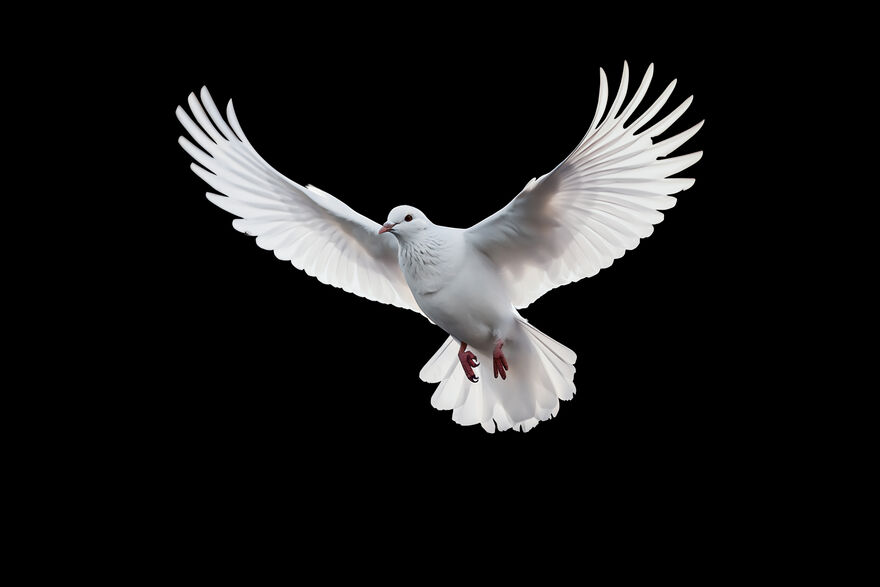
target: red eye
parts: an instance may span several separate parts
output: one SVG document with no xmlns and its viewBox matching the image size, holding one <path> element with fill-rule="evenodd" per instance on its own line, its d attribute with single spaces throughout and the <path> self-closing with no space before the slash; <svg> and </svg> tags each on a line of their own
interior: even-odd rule
<svg viewBox="0 0 880 587">
<path fill-rule="evenodd" d="M 413 219 L 412 215 L 406 215 L 405 220 L 407 222 L 413 221 L 411 220 Z"/>
</svg>

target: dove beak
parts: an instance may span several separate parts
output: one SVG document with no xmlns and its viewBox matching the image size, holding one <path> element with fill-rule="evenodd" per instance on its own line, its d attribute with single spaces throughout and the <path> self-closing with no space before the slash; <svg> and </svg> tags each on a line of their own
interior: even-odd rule
<svg viewBox="0 0 880 587">
<path fill-rule="evenodd" d="M 378 234 L 383 234 L 383 233 L 391 231 L 396 224 L 396 223 L 387 222 L 379 229 Z"/>
</svg>

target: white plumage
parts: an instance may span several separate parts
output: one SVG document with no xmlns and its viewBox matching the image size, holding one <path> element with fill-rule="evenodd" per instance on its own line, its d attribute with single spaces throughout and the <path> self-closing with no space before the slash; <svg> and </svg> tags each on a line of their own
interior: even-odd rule
<svg viewBox="0 0 880 587">
<path fill-rule="evenodd" d="M 179 142 L 195 161 L 191 169 L 219 193 L 206 194 L 213 203 L 238 217 L 232 226 L 257 238 L 258 245 L 322 281 L 363 297 L 422 313 L 451 335 L 419 373 L 423 381 L 440 383 L 430 401 L 436 409 L 453 409 L 453 419 L 462 425 L 481 424 L 486 431 L 513 429 L 527 431 L 558 412 L 559 401 L 573 398 L 575 353 L 533 327 L 517 313 L 553 288 L 597 274 L 653 232 L 653 227 L 676 202 L 670 195 L 689 188 L 695 180 L 669 177 L 698 162 L 701 152 L 664 159 L 698 132 L 703 122 L 664 141 L 652 141 L 674 123 L 691 103 L 691 97 L 658 122 L 651 123 L 673 92 L 674 80 L 643 114 L 627 125 L 646 93 L 654 71 L 651 65 L 631 100 L 624 106 L 630 74 L 625 62 L 620 87 L 606 115 L 609 86 L 601 68 L 599 102 L 587 133 L 571 154 L 550 173 L 531 181 L 506 207 L 467 230 L 438 226 L 412 205 L 393 208 L 384 228 L 320 189 L 295 183 L 272 168 L 256 151 L 242 132 L 230 100 L 225 121 L 205 88 L 201 89 L 201 103 L 192 93 L 188 100 L 195 122 L 179 107 L 176 115 L 198 146 L 181 136 Z M 460 362 L 459 343 L 467 344 L 481 365 L 473 369 L 477 383 L 469 381 Z M 510 368 L 505 379 L 480 370 L 491 364 L 500 342 Z"/>
</svg>

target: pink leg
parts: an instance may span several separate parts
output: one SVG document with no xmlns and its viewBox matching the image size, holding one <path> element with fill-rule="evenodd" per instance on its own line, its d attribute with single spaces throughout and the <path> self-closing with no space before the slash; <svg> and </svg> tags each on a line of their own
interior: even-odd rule
<svg viewBox="0 0 880 587">
<path fill-rule="evenodd" d="M 474 374 L 473 367 L 479 366 L 475 355 L 470 351 L 466 351 L 467 343 L 462 342 L 458 356 L 467 377 L 470 381 L 475 383 L 479 381 L 479 378 Z"/>
<path fill-rule="evenodd" d="M 503 380 L 506 380 L 506 372 L 509 368 L 506 358 L 503 353 L 502 348 L 504 344 L 502 341 L 498 341 L 493 352 L 493 363 L 494 377 L 496 378 L 500 375 Z"/>
</svg>

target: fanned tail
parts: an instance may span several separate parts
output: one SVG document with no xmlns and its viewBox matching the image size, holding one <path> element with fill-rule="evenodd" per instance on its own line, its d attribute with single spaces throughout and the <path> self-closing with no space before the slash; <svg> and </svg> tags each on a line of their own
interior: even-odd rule
<svg viewBox="0 0 880 587">
<path fill-rule="evenodd" d="M 470 348 L 477 356 L 481 366 L 475 369 L 480 382 L 472 383 L 466 379 L 457 356 L 459 344 L 450 336 L 421 370 L 420 377 L 423 381 L 439 384 L 431 399 L 432 406 L 440 410 L 453 410 L 452 419 L 462 425 L 480 424 L 488 432 L 511 429 L 526 432 L 558 413 L 560 400 L 571 400 L 575 392 L 574 378 L 576 357 L 574 352 L 532 326 L 520 316 L 514 329 L 505 340 L 504 351 L 510 367 L 506 380 L 493 378 L 491 369 L 492 359 L 491 351 Z"/>
</svg>

